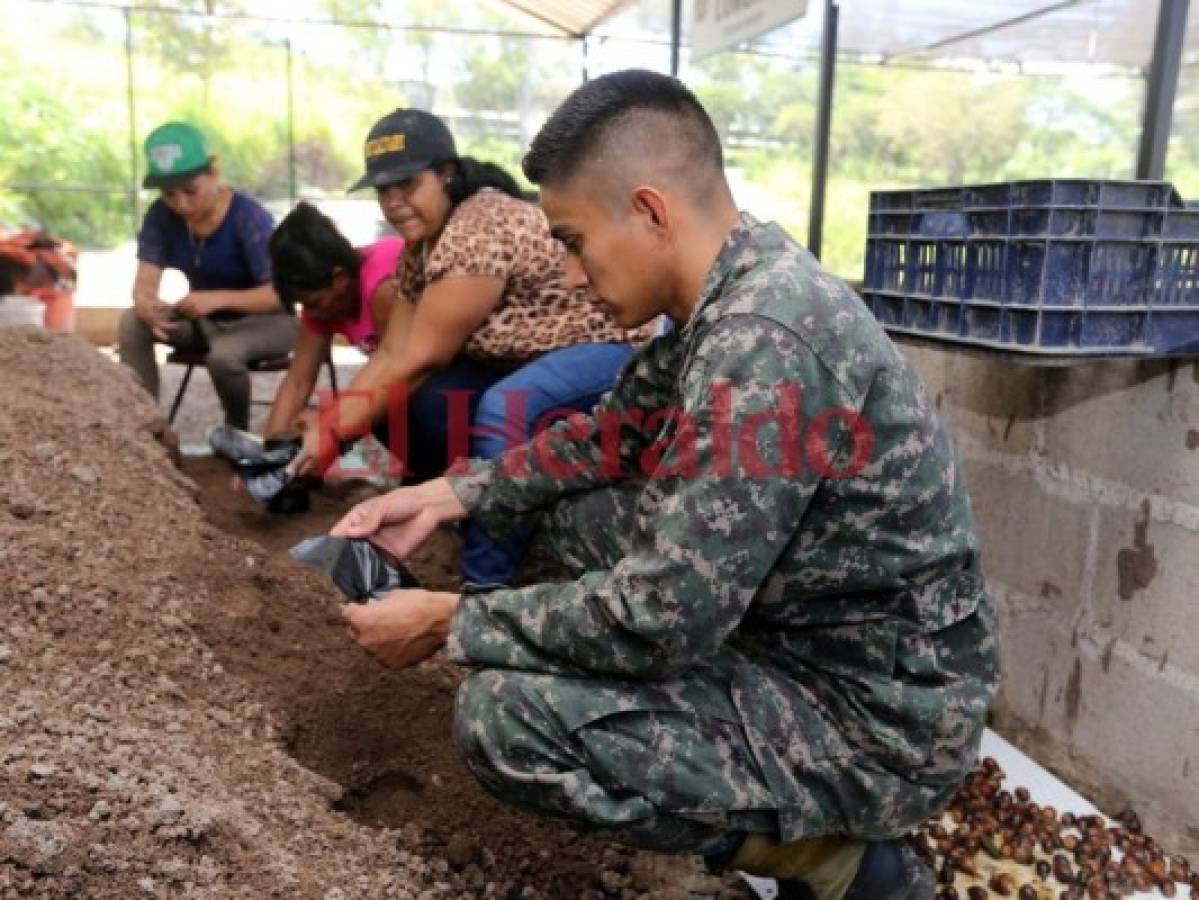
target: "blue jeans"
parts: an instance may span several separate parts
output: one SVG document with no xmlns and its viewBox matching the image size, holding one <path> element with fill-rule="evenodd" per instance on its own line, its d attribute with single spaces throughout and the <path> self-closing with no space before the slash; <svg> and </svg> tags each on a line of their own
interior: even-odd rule
<svg viewBox="0 0 1199 900">
<path fill-rule="evenodd" d="M 416 482 L 438 476 L 464 451 L 474 458 L 491 459 L 528 440 L 536 426 L 555 412 L 588 412 L 612 386 L 619 371 L 633 351 L 629 345 L 620 343 L 596 343 L 571 346 L 548 353 L 509 373 L 463 358 L 432 374 L 408 402 L 408 441 L 406 466 Z M 469 520 L 463 525 L 463 546 L 458 560 L 464 579 L 481 584 L 508 584 L 515 576 L 527 544 L 527 535 L 500 544 L 492 540 L 480 526 Z M 461 433 L 465 422 L 470 422 L 469 437 Z"/>
</svg>

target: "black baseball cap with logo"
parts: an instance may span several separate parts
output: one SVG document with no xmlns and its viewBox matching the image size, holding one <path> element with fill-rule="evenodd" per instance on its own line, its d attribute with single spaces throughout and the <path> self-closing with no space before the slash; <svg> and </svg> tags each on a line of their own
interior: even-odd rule
<svg viewBox="0 0 1199 900">
<path fill-rule="evenodd" d="M 418 109 L 398 109 L 381 119 L 370 129 L 364 148 L 366 173 L 349 188 L 350 192 L 369 187 L 378 187 L 403 181 L 435 163 L 457 159 L 457 154 L 453 138 L 445 124 L 433 114 Z"/>
</svg>

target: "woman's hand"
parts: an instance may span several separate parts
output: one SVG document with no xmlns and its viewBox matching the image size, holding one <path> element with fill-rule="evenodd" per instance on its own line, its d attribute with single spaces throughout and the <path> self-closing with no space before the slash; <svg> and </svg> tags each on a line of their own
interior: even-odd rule
<svg viewBox="0 0 1199 900">
<path fill-rule="evenodd" d="M 444 477 L 411 487 L 403 487 L 357 505 L 331 529 L 330 534 L 336 537 L 351 538 L 365 538 L 402 561 L 425 542 L 429 536 L 441 523 L 466 518 L 467 512 Z"/>
<path fill-rule="evenodd" d="M 156 299 L 151 301 L 135 303 L 135 312 L 151 331 L 157 340 L 164 343 L 169 341 L 170 333 L 175 324 L 171 322 L 171 316 L 172 306 L 160 300 Z"/>
<path fill-rule="evenodd" d="M 410 667 L 428 658 L 445 644 L 460 595 L 452 593 L 432 592 L 420 589 L 398 590 L 381 600 L 364 604 L 347 604 L 342 607 L 342 614 L 353 640 L 385 667 L 398 669 Z"/>
<path fill-rule="evenodd" d="M 321 438 L 320 415 L 311 415 L 304 418 L 302 424 L 302 432 L 301 447 L 297 454 L 288 465 L 293 475 L 300 476 L 311 474 L 318 475 L 323 474 L 320 470 L 320 452 Z"/>
<path fill-rule="evenodd" d="M 176 304 L 176 310 L 182 315 L 192 319 L 198 319 L 211 314 L 222 308 L 213 292 L 191 292 Z"/>
</svg>

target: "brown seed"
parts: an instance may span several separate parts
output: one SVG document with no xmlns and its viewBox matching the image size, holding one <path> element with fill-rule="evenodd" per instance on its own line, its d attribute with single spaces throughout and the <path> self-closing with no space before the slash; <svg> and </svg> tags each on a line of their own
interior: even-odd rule
<svg viewBox="0 0 1199 900">
<path fill-rule="evenodd" d="M 1139 834 L 1142 830 L 1140 819 L 1136 812 L 1129 807 L 1117 817 L 1125 826 L 1130 831 Z"/>
<path fill-rule="evenodd" d="M 1052 870 L 1055 879 L 1064 884 L 1068 884 L 1074 881 L 1074 872 L 1069 860 L 1065 855 L 1059 853 L 1054 856 L 1052 862 Z"/>
<path fill-rule="evenodd" d="M 961 855 L 953 856 L 954 864 L 958 870 L 972 877 L 978 878 L 978 870 L 971 859 Z"/>
<path fill-rule="evenodd" d="M 1021 844 L 1014 852 L 1012 857 L 1013 861 L 1021 865 L 1032 865 L 1035 859 L 1035 856 L 1032 848 L 1025 844 Z"/>
<path fill-rule="evenodd" d="M 990 879 L 988 885 L 993 891 L 1001 896 L 1011 896 L 1015 888 L 1015 878 L 1009 873 L 1003 872 L 995 875 Z"/>
</svg>

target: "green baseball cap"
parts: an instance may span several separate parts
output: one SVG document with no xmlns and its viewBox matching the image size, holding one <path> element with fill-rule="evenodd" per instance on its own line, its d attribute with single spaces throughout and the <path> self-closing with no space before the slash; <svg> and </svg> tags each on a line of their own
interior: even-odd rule
<svg viewBox="0 0 1199 900">
<path fill-rule="evenodd" d="M 162 188 L 183 182 L 206 168 L 212 160 L 203 134 L 195 126 L 180 122 L 169 122 L 154 129 L 146 138 L 144 148 L 148 171 L 142 185 L 147 188 Z"/>
</svg>

